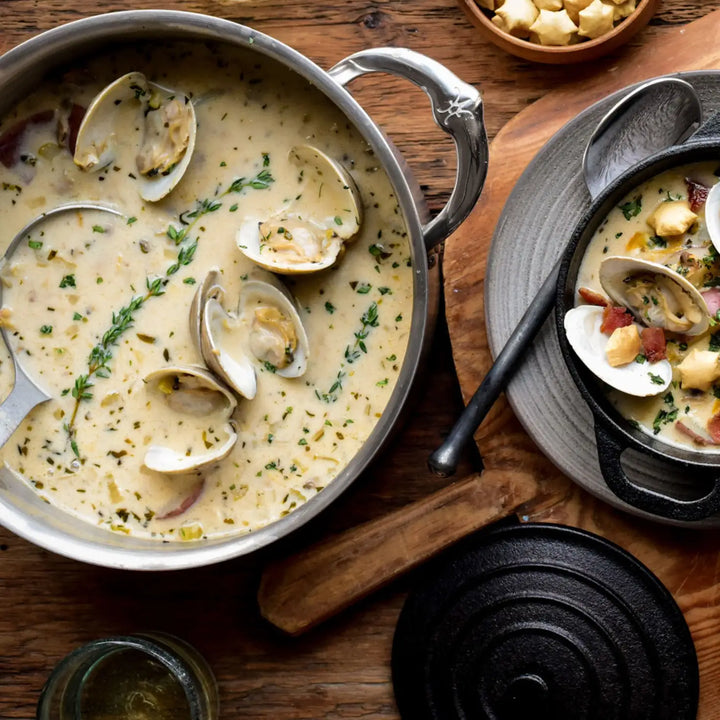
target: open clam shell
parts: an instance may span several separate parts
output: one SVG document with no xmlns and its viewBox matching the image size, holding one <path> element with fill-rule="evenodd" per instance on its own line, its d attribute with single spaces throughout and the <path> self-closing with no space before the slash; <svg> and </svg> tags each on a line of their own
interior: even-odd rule
<svg viewBox="0 0 720 720">
<path fill-rule="evenodd" d="M 362 202 L 356 185 L 349 173 L 340 163 L 310 145 L 293 146 L 289 154 L 291 160 L 299 169 L 300 190 L 288 209 L 265 219 L 249 218 L 242 224 L 237 233 L 237 245 L 243 253 L 261 267 L 280 274 L 296 274 L 320 271 L 333 265 L 341 255 L 345 244 L 359 232 L 362 216 Z"/>
<path fill-rule="evenodd" d="M 617 367 L 611 366 L 607 359 L 606 350 L 609 337 L 600 330 L 603 320 L 603 307 L 592 305 L 581 305 L 567 312 L 564 319 L 564 326 L 568 341 L 578 357 L 593 374 L 610 386 L 627 394 L 642 397 L 658 395 L 666 390 L 672 380 L 672 366 L 666 359 L 654 363 L 633 362 Z"/>
<path fill-rule="evenodd" d="M 163 198 L 177 185 L 189 165 L 195 146 L 197 123 L 192 102 L 183 94 L 151 82 L 141 72 L 131 72 L 119 78 L 105 88 L 93 99 L 84 116 L 78 131 L 74 160 L 78 166 L 87 171 L 101 170 L 116 159 L 121 138 L 131 132 L 132 128 L 118 126 L 120 117 L 133 117 L 133 124 L 142 127 L 142 137 L 139 142 L 136 159 L 138 192 L 146 200 L 154 202 Z M 120 107 L 132 106 L 130 116 L 120 113 Z"/>
<path fill-rule="evenodd" d="M 238 309 L 238 318 L 248 330 L 248 345 L 253 356 L 266 367 L 281 376 L 289 378 L 300 377 L 305 373 L 310 354 L 309 341 L 296 305 L 289 292 L 284 287 L 261 281 L 249 281 L 243 286 Z"/>
<path fill-rule="evenodd" d="M 299 313 L 290 293 L 277 281 L 248 280 L 243 284 L 236 313 L 226 311 L 222 304 L 224 292 L 218 284 L 218 274 L 211 272 L 197 291 L 191 312 L 191 332 L 198 323 L 200 355 L 211 370 L 242 396 L 252 400 L 257 391 L 257 367 L 287 378 L 299 377 L 306 371 L 309 354 L 309 342 Z"/>
<path fill-rule="evenodd" d="M 716 250 L 720 253 L 720 183 L 716 183 L 710 190 L 707 197 L 705 205 L 705 223 L 711 241 Z"/>
<path fill-rule="evenodd" d="M 228 455 L 237 440 L 237 434 L 230 418 L 237 405 L 236 399 L 229 390 L 204 368 L 197 366 L 176 366 L 162 368 L 146 376 L 145 381 L 150 404 L 160 403 L 182 421 L 182 432 L 178 433 L 176 448 L 165 445 L 151 445 L 145 454 L 144 463 L 149 469 L 168 474 L 181 474 L 200 470 L 217 462 Z"/>
<path fill-rule="evenodd" d="M 599 280 L 603 288 L 613 302 L 627 308 L 643 324 L 650 327 L 660 327 L 668 331 L 693 336 L 702 334 L 708 329 L 710 320 L 708 307 L 700 292 L 680 274 L 661 264 L 636 258 L 613 256 L 603 259 L 599 271 Z"/>
<path fill-rule="evenodd" d="M 200 340 L 201 354 L 210 369 L 220 377 L 239 394 L 248 399 L 253 399 L 257 392 L 257 384 L 256 371 L 248 350 L 245 330 L 238 318 L 226 312 L 218 300 L 210 297 L 203 305 Z"/>
<path fill-rule="evenodd" d="M 298 167 L 304 181 L 302 196 L 298 202 L 303 209 L 303 214 L 311 218 L 321 227 L 332 228 L 337 235 L 344 240 L 348 240 L 355 236 L 359 230 L 362 219 L 362 202 L 357 186 L 349 173 L 343 165 L 313 146 L 307 145 L 294 146 L 290 151 L 289 157 Z"/>
</svg>

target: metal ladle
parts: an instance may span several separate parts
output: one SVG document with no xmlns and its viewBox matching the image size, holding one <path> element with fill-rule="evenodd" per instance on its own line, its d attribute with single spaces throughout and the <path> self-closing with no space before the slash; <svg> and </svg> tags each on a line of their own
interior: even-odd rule
<svg viewBox="0 0 720 720">
<path fill-rule="evenodd" d="M 692 85 L 678 78 L 667 77 L 655 79 L 642 84 L 624 97 L 603 117 L 587 143 L 583 159 L 583 176 L 591 198 L 595 199 L 608 184 L 641 160 L 659 151 L 682 142 L 698 128 L 702 120 L 702 105 Z M 446 477 L 454 474 L 462 451 L 508 382 L 547 318 L 554 304 L 560 258 L 545 280 L 490 369 L 446 439 L 429 457 L 428 466 L 437 476 Z"/>
<path fill-rule="evenodd" d="M 48 400 L 52 397 L 29 376 L 22 366 L 9 341 L 6 328 L 0 324 L 0 332 L 13 362 L 15 377 L 13 386 L 8 396 L 0 406 L 0 448 L 4 445 L 30 411 L 38 405 Z M 52 217 L 71 211 L 97 211 L 106 212 L 123 217 L 122 213 L 112 208 L 88 203 L 76 203 L 57 207 L 46 212 L 33 219 L 16 234 L 8 246 L 0 263 L 1 268 L 8 263 L 21 241 L 36 227 Z M 0 306 L 2 302 L 2 286 L 0 282 Z"/>
</svg>

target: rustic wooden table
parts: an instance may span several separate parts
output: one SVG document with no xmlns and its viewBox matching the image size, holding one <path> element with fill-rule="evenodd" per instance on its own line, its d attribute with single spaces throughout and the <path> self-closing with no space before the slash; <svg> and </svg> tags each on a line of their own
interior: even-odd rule
<svg viewBox="0 0 720 720">
<path fill-rule="evenodd" d="M 30 718 L 45 678 L 62 656 L 83 642 L 106 635 L 151 629 L 173 632 L 195 645 L 210 661 L 219 681 L 223 718 L 397 718 L 390 676 L 390 648 L 396 619 L 414 575 L 401 580 L 305 636 L 293 639 L 283 636 L 260 617 L 255 600 L 259 575 L 267 560 L 289 551 L 287 543 L 249 557 L 202 569 L 169 573 L 130 573 L 87 566 L 43 551 L 0 528 L 0 590 L 3 600 L 0 616 L 0 718 Z M 283 3 L 272 0 L 165 0 L 162 7 L 203 12 L 248 24 L 294 47 L 325 68 L 359 49 L 387 45 L 404 46 L 426 53 L 483 90 L 488 132 L 491 138 L 514 115 L 550 91 L 622 61 L 626 49 L 584 68 L 533 65 L 513 58 L 481 39 L 453 0 L 396 0 Z M 426 458 L 448 431 L 462 406 L 446 326 L 440 326 L 434 345 L 429 378 L 412 418 L 386 453 L 337 504 L 292 541 L 294 547 L 383 514 L 426 495 L 445 484 L 426 471 Z M 633 527 L 625 545 L 631 550 L 651 538 L 659 556 L 681 545 L 688 561 L 681 571 L 669 561 L 667 568 L 653 567 L 679 599 L 693 632 L 701 666 L 701 717 L 720 718 L 718 683 L 720 649 L 716 575 L 717 542 L 701 549 L 698 534 L 627 521 L 621 514 L 588 502 L 589 511 L 602 519 L 582 517 L 583 491 L 576 490 L 569 511 L 556 510 L 553 518 L 585 526 Z M 353 84 L 353 92 L 404 153 L 425 190 L 432 210 L 440 209 L 454 179 L 452 145 L 433 124 L 424 94 L 397 80 L 371 78 Z M 96 12 L 158 6 L 149 0 L 62 3 L 58 0 L 0 0 L 0 53 L 39 32 Z M 631 44 L 636 46 L 720 7 L 720 3 L 703 0 L 665 0 L 650 25 Z M 459 470 L 461 474 L 478 467 L 477 458 L 468 451 Z"/>
</svg>

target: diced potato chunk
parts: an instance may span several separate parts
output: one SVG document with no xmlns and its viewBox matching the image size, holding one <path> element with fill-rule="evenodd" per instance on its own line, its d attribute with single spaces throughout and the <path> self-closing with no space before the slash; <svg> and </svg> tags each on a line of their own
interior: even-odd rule
<svg viewBox="0 0 720 720">
<path fill-rule="evenodd" d="M 705 391 L 709 390 L 714 381 L 720 378 L 720 354 L 713 351 L 693 348 L 677 367 L 680 374 L 682 386 L 685 390 L 691 388 Z"/>
<path fill-rule="evenodd" d="M 615 329 L 610 337 L 606 346 L 606 356 L 609 364 L 614 367 L 626 365 L 635 360 L 642 350 L 642 344 L 637 325 L 633 324 Z"/>
<path fill-rule="evenodd" d="M 655 231 L 657 235 L 664 237 L 680 235 L 688 231 L 697 220 L 697 216 L 690 208 L 688 200 L 672 201 L 664 202 L 659 205 L 648 219 L 648 223 Z"/>
</svg>

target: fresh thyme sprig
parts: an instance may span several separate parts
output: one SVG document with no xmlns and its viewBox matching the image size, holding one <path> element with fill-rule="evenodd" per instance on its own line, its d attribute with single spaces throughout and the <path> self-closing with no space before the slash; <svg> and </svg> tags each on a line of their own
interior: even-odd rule
<svg viewBox="0 0 720 720">
<path fill-rule="evenodd" d="M 379 323 L 378 310 L 378 306 L 376 302 L 372 302 L 371 304 L 361 317 L 361 326 L 359 330 L 354 333 L 355 341 L 352 346 L 349 345 L 345 347 L 344 357 L 347 364 L 352 364 L 362 356 L 362 354 L 367 353 L 366 340 L 372 328 L 378 327 Z M 343 387 L 342 383 L 347 373 L 344 371 L 345 363 L 342 363 L 334 381 L 330 388 L 327 392 L 322 393 L 317 390 L 315 392 L 317 398 L 327 403 L 336 402 Z"/>
<path fill-rule="evenodd" d="M 198 201 L 194 209 L 180 214 L 179 222 L 183 226 L 179 229 L 172 225 L 168 226 L 166 234 L 179 248 L 175 262 L 168 266 L 163 276 L 152 278 L 146 277 L 146 292 L 133 297 L 128 304 L 112 314 L 112 323 L 99 342 L 91 349 L 87 362 L 87 372 L 76 377 L 72 389 L 66 391 L 62 394 L 70 393 L 75 400 L 70 420 L 63 426 L 70 441 L 71 448 L 76 457 L 80 456 L 76 438 L 76 419 L 81 403 L 93 398 L 94 378 L 107 378 L 111 372 L 110 362 L 113 356 L 113 347 L 118 344 L 120 337 L 133 325 L 135 313 L 150 299 L 164 294 L 166 286 L 172 277 L 183 267 L 191 264 L 196 253 L 199 237 L 189 242 L 188 237 L 200 218 L 221 208 L 222 204 L 219 199 L 231 193 L 238 193 L 248 188 L 255 189 L 266 189 L 275 181 L 269 170 L 263 169 L 251 179 L 237 178 L 222 192 L 212 199 L 205 199 Z"/>
</svg>

